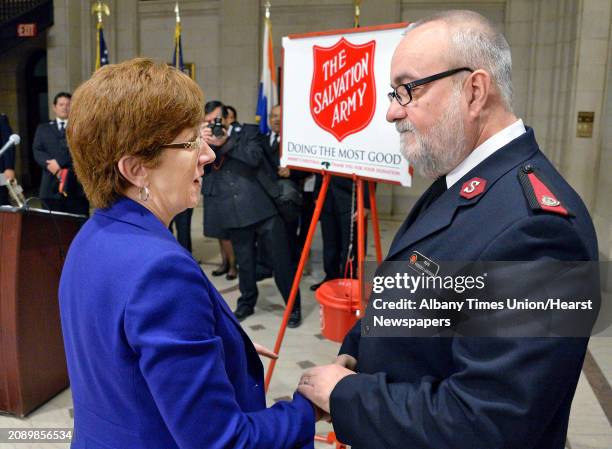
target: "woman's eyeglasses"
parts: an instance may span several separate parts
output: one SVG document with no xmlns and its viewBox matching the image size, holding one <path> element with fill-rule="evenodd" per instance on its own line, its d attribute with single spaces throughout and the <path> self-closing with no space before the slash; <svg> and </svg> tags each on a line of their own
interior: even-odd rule
<svg viewBox="0 0 612 449">
<path fill-rule="evenodd" d="M 162 145 L 161 148 L 172 148 L 183 149 L 196 150 L 201 149 L 204 143 L 204 139 L 200 137 L 196 137 L 196 139 L 188 142 L 172 143 Z"/>
</svg>

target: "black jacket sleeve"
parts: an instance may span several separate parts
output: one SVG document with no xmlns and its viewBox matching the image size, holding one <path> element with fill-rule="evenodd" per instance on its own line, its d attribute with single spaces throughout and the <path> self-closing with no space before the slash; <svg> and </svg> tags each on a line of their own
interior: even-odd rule
<svg viewBox="0 0 612 449">
<path fill-rule="evenodd" d="M 255 125 L 244 125 L 241 132 L 234 138 L 230 138 L 222 148 L 224 152 L 227 156 L 240 161 L 253 168 L 259 167 L 264 156 L 258 129 Z"/>
<path fill-rule="evenodd" d="M 340 348 L 338 355 L 345 354 L 350 355 L 358 360 L 359 346 L 361 335 L 361 320 L 358 320 L 345 337 Z"/>
<path fill-rule="evenodd" d="M 14 145 L 0 156 L 0 172 L 9 169 L 15 169 L 15 150 Z M 0 148 L 7 142 L 12 132 L 7 116 L 1 113 L 0 118 Z"/>
<path fill-rule="evenodd" d="M 53 158 L 49 152 L 45 144 L 43 135 L 45 131 L 44 130 L 43 125 L 39 125 L 36 130 L 33 143 L 33 154 L 36 161 L 40 167 L 44 170 L 46 170 L 46 161 Z"/>
</svg>

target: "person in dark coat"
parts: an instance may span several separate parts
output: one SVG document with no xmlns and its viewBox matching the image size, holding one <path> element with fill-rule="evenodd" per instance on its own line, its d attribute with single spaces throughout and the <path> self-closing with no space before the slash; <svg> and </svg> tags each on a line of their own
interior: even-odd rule
<svg viewBox="0 0 612 449">
<path fill-rule="evenodd" d="M 0 157 L 0 173 L 2 173 L 7 181 L 15 179 L 15 150 L 14 146 L 3 153 Z M 5 114 L 0 114 L 0 148 L 4 146 L 13 132 L 10 126 L 8 118 Z M 6 204 L 10 204 L 8 190 L 6 186 L 0 186 L 0 205 Z"/>
<path fill-rule="evenodd" d="M 53 110 L 56 116 L 54 120 L 39 125 L 34 136 L 33 149 L 34 158 L 43 171 L 41 181 L 39 197 L 51 210 L 85 215 L 89 214 L 89 204 L 72 166 L 72 161 L 66 138 L 66 130 L 70 110 L 71 94 L 64 92 L 60 92 L 54 97 Z"/>
<path fill-rule="evenodd" d="M 223 205 L 219 203 L 221 198 L 213 193 L 219 189 L 214 185 L 219 179 L 215 174 L 212 164 L 204 168 L 207 175 L 204 179 L 202 188 L 202 192 L 204 200 L 203 229 L 205 236 L 218 239 L 221 258 L 221 264 L 211 273 L 214 277 L 225 275 L 227 280 L 234 280 L 237 276 L 237 269 L 235 256 L 231 242 L 228 229 L 224 226 L 223 215 L 219 215 L 218 211 L 222 209 Z M 212 117 L 214 112 L 216 118 L 221 118 L 223 126 L 230 137 L 232 133 L 239 133 L 241 130 L 241 124 L 232 122 L 228 127 L 228 111 L 220 101 L 210 101 L 206 103 L 204 110 L 205 115 Z"/>
<path fill-rule="evenodd" d="M 279 179 L 284 179 L 292 183 L 295 189 L 301 193 L 304 179 L 312 174 L 309 172 L 280 166 L 281 114 L 281 105 L 276 105 L 271 108 L 268 120 L 271 131 L 266 135 L 262 135 L 262 147 L 267 153 L 268 159 L 272 164 L 276 172 L 275 176 Z M 283 242 L 277 239 L 276 243 L 282 245 L 288 245 L 295 265 L 299 262 L 299 252 L 298 229 L 301 225 L 300 220 L 300 215 L 298 212 L 294 218 L 281 217 L 286 228 L 287 232 L 288 242 Z"/>
<path fill-rule="evenodd" d="M 315 291 L 326 281 L 341 278 L 345 276 L 349 277 L 350 271 L 356 279 L 357 273 L 357 225 L 356 221 L 357 201 L 356 186 L 350 178 L 338 176 L 333 176 L 330 182 L 320 218 L 323 247 L 323 264 L 325 275 L 324 279 L 310 286 L 310 290 Z M 364 181 L 364 205 L 366 216 L 369 210 L 369 185 Z M 317 197 L 322 183 L 322 176 L 317 174 L 315 193 Z M 352 256 L 352 263 L 347 265 L 347 259 Z M 364 239 L 367 243 L 367 231 Z M 352 250 L 348 252 L 352 244 Z"/>
<path fill-rule="evenodd" d="M 511 53 L 505 38 L 481 15 L 468 11 L 449 11 L 412 24 L 392 57 L 390 104 L 386 117 L 400 132 L 401 151 L 420 174 L 436 180 L 419 200 L 397 233 L 385 260 L 406 261 L 421 257 L 434 264 L 449 261 L 596 261 L 598 257 L 597 239 L 591 218 L 582 200 L 539 149 L 534 133 L 512 112 Z M 337 438 L 354 448 L 475 449 L 564 449 L 571 405 L 585 355 L 588 338 L 514 338 L 510 337 L 396 338 L 368 337 L 359 322 L 346 336 L 335 364 L 313 368 L 302 375 L 300 391 L 330 413 Z"/>
<path fill-rule="evenodd" d="M 263 247 L 270 260 L 276 284 L 285 302 L 288 300 L 295 272 L 295 268 L 287 245 L 277 245 L 276 240 L 287 241 L 286 230 L 272 198 L 266 191 L 258 178 L 266 168 L 260 134 L 256 125 L 243 125 L 240 132 L 233 131 L 229 137 L 224 129 L 223 136 L 215 137 L 210 127 L 205 127 L 203 133 L 208 142 L 215 151 L 217 159 L 212 165 L 211 172 L 203 185 L 204 198 L 215 197 L 215 201 L 205 204 L 205 212 L 216 220 L 215 226 L 228 230 L 238 265 L 240 296 L 235 314 L 238 319 L 242 320 L 254 313 L 258 295 L 256 280 L 256 262 L 257 244 Z M 289 323 L 289 327 L 297 327 L 301 322 L 300 296 L 298 292 Z M 220 106 L 205 115 L 205 122 L 214 123 L 215 118 L 220 116 L 222 109 Z M 205 106 L 205 111 L 211 109 Z"/>
</svg>

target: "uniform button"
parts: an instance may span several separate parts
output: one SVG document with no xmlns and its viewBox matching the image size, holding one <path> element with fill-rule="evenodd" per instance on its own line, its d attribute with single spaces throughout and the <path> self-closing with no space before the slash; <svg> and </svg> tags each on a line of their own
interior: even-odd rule
<svg viewBox="0 0 612 449">
<path fill-rule="evenodd" d="M 236 194 L 234 194 L 234 198 L 237 198 L 238 195 Z"/>
<path fill-rule="evenodd" d="M 533 172 L 533 168 L 531 164 L 526 164 L 523 166 L 523 170 L 525 173 L 529 173 Z"/>
</svg>

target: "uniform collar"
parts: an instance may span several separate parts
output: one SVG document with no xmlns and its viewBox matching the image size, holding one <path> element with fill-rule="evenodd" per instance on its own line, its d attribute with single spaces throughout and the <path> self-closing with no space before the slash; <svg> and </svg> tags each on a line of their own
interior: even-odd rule
<svg viewBox="0 0 612 449">
<path fill-rule="evenodd" d="M 153 213 L 143 206 L 136 202 L 126 197 L 122 196 L 107 208 L 95 210 L 94 215 L 100 215 L 118 221 L 130 224 L 152 232 L 163 237 L 174 239 L 174 237 L 168 229 Z"/>
<path fill-rule="evenodd" d="M 387 259 L 391 259 L 400 252 L 432 234 L 450 225 L 458 208 L 473 206 L 484 197 L 491 188 L 501 177 L 526 160 L 531 158 L 539 150 L 532 128 L 527 128 L 526 132 L 504 146 L 466 173 L 437 199 L 433 204 L 417 217 L 411 217 L 418 208 L 415 206 L 405 221 L 399 229 L 388 253 Z M 486 181 L 486 186 L 480 194 L 471 198 L 460 196 L 465 184 L 476 177 Z"/>
<path fill-rule="evenodd" d="M 526 132 L 526 129 L 521 119 L 518 120 L 492 136 L 476 148 L 454 169 L 446 175 L 446 183 L 448 190 L 467 173 L 498 150 L 506 145 Z"/>
</svg>

